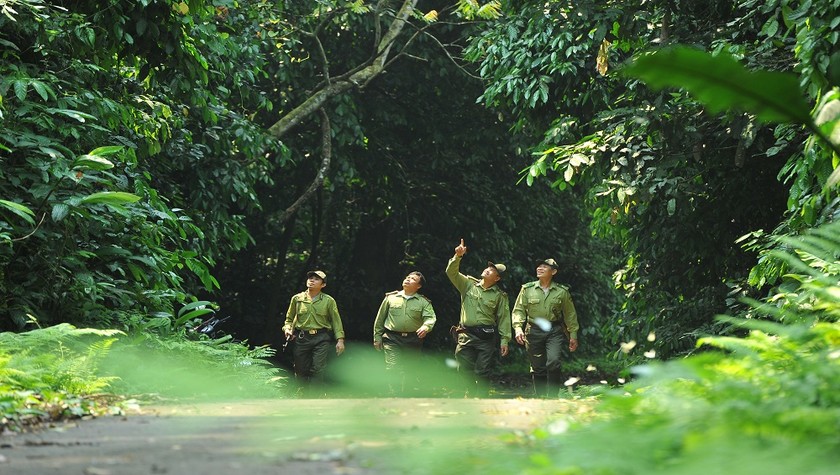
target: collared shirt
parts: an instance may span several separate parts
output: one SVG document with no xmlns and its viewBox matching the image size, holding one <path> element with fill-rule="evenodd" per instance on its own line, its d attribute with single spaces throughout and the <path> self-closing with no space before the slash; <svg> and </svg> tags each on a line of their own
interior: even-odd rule
<svg viewBox="0 0 840 475">
<path fill-rule="evenodd" d="M 436 321 L 436 316 L 430 300 L 421 294 L 406 295 L 404 290 L 387 293 L 378 311 L 374 324 L 373 336 L 375 342 L 381 342 L 383 334 L 387 329 L 396 332 L 415 332 L 421 327 L 425 325 L 430 332 Z"/>
<path fill-rule="evenodd" d="M 454 255 L 449 261 L 445 272 L 461 295 L 460 322 L 463 326 L 493 325 L 497 326 L 501 339 L 501 345 L 506 347 L 511 337 L 511 323 L 509 302 L 507 294 L 495 285 L 487 289 L 482 287 L 479 279 L 461 274 L 459 270 L 461 258 Z"/>
<path fill-rule="evenodd" d="M 297 329 L 306 330 L 331 329 L 334 333 L 336 339 L 344 338 L 344 332 L 342 323 L 335 300 L 330 296 L 322 292 L 317 295 L 314 299 L 310 297 L 307 290 L 293 296 L 290 303 L 283 328 L 284 331 Z"/>
<path fill-rule="evenodd" d="M 512 316 L 512 326 L 521 330 L 527 321 L 542 318 L 551 322 L 563 321 L 572 339 L 576 339 L 579 328 L 576 312 L 570 293 L 565 286 L 552 282 L 547 292 L 541 287 L 539 281 L 534 281 L 523 285 L 514 305 Z"/>
</svg>

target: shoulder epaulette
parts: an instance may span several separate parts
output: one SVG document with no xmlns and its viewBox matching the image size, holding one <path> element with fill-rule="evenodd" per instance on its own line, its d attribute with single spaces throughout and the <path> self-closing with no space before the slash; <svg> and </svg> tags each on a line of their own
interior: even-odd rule
<svg viewBox="0 0 840 475">
<path fill-rule="evenodd" d="M 394 290 L 396 291 L 388 292 L 384 295 L 389 296 L 394 295 L 398 293 L 400 291 Z"/>
<path fill-rule="evenodd" d="M 473 283 L 477 283 L 481 280 L 473 276 L 465 276 Z"/>
<path fill-rule="evenodd" d="M 538 281 L 533 281 L 522 285 L 523 288 L 531 288 L 535 287 L 538 283 Z"/>
<path fill-rule="evenodd" d="M 428 302 L 431 303 L 431 299 L 424 295 L 419 293 L 414 294 L 424 299 Z"/>
</svg>

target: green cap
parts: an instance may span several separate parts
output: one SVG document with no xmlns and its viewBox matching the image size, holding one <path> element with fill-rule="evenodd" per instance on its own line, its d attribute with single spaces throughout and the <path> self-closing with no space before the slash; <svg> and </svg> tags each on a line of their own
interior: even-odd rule
<svg viewBox="0 0 840 475">
<path fill-rule="evenodd" d="M 311 270 L 313 271 L 308 271 L 306 275 L 307 277 L 308 278 L 314 275 L 315 276 L 319 277 L 321 280 L 326 281 L 326 275 L 323 271 L 317 270 Z"/>
<path fill-rule="evenodd" d="M 500 263 L 496 264 L 492 262 L 488 261 L 488 265 L 495 268 L 500 277 L 501 277 L 506 270 L 506 266 L 505 265 Z"/>
<path fill-rule="evenodd" d="M 537 263 L 538 266 L 544 264 L 554 269 L 558 269 L 560 267 L 554 259 L 549 258 L 549 259 L 542 260 Z"/>
</svg>

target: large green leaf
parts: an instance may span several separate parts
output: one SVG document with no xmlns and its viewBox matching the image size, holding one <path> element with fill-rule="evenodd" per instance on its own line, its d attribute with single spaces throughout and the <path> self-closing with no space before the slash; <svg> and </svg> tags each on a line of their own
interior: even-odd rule
<svg viewBox="0 0 840 475">
<path fill-rule="evenodd" d="M 94 156 L 103 155 L 108 155 L 116 153 L 121 151 L 126 147 L 120 146 L 102 146 L 104 147 L 99 147 L 91 151 L 88 155 L 96 155 Z"/>
<path fill-rule="evenodd" d="M 749 71 L 728 55 L 713 56 L 706 52 L 686 47 L 672 47 L 642 56 L 623 70 L 625 74 L 642 79 L 652 88 L 676 87 L 685 89 L 698 99 L 712 112 L 719 112 L 730 109 L 738 109 L 755 115 L 759 120 L 769 122 L 787 122 L 804 124 L 810 122 L 810 109 L 800 91 L 796 76 L 779 72 Z"/>
<path fill-rule="evenodd" d="M 192 302 L 186 305 L 180 309 L 178 313 L 178 317 L 182 317 L 186 313 L 198 308 L 211 307 L 213 303 L 209 301 L 205 301 L 201 300 L 203 301 L 198 301 Z"/>
<path fill-rule="evenodd" d="M 95 204 L 99 203 L 110 204 L 117 204 L 132 203 L 140 200 L 140 197 L 134 194 L 125 192 L 100 192 L 92 194 L 81 199 L 79 203 L 86 204 Z"/>
<path fill-rule="evenodd" d="M 114 164 L 110 161 L 100 156 L 92 155 L 80 155 L 73 163 L 73 168 L 86 168 L 96 170 L 106 170 L 114 167 Z"/>
<path fill-rule="evenodd" d="M 34 212 L 27 207 L 18 203 L 0 199 L 0 206 L 9 210 L 13 213 L 19 216 L 34 226 Z"/>
</svg>

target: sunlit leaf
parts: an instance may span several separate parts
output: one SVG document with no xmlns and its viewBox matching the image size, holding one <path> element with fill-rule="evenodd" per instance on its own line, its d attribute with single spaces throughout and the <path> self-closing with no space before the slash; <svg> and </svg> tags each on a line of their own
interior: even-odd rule
<svg viewBox="0 0 840 475">
<path fill-rule="evenodd" d="M 604 39 L 601 44 L 598 51 L 596 59 L 596 68 L 601 75 L 604 76 L 607 74 L 609 67 L 609 54 L 608 56 L 610 43 L 607 39 Z"/>
<path fill-rule="evenodd" d="M 428 22 L 434 22 L 438 20 L 438 14 L 437 10 L 431 10 L 422 17 Z"/>
<path fill-rule="evenodd" d="M 184 324 L 188 320 L 215 312 L 215 310 L 211 308 L 203 308 L 199 309 L 196 309 L 179 316 L 179 318 L 174 322 L 174 326 L 180 326 Z"/>
<path fill-rule="evenodd" d="M 83 168 L 97 170 L 106 170 L 114 167 L 114 164 L 110 161 L 101 157 L 93 155 L 80 155 L 73 163 L 71 168 Z"/>
<path fill-rule="evenodd" d="M 99 147 L 89 152 L 89 155 L 108 155 L 116 153 L 121 151 L 126 147 L 120 146 L 102 146 L 104 147 Z"/>
<path fill-rule="evenodd" d="M 200 300 L 198 301 L 192 302 L 183 306 L 178 312 L 178 317 L 182 316 L 186 313 L 191 311 L 197 308 L 202 308 L 211 306 L 213 302 Z"/>
<path fill-rule="evenodd" d="M 99 192 L 87 196 L 81 199 L 79 203 L 86 204 L 97 204 L 101 203 L 106 204 L 119 204 L 132 203 L 140 200 L 140 197 L 134 194 L 125 192 Z"/>
<path fill-rule="evenodd" d="M 16 215 L 22 218 L 30 224 L 34 225 L 35 223 L 33 218 L 35 215 L 33 211 L 27 207 L 18 203 L 0 199 L 0 206 L 10 211 Z"/>
</svg>

